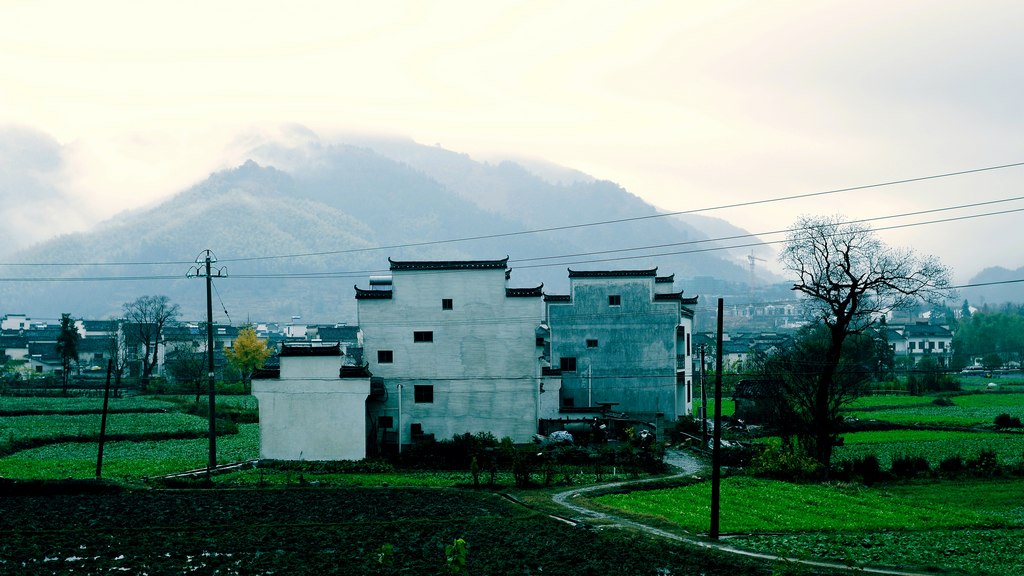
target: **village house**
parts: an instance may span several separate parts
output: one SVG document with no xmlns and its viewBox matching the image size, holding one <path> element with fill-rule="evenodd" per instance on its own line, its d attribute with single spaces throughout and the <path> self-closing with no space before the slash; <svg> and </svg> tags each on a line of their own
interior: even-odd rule
<svg viewBox="0 0 1024 576">
<path fill-rule="evenodd" d="M 691 411 L 693 391 L 692 356 L 692 317 L 697 298 L 683 298 L 682 291 L 674 291 L 673 276 L 658 277 L 656 270 L 569 271 L 570 287 L 568 295 L 546 295 L 546 318 L 552 367 L 561 374 L 560 406 L 563 412 L 597 412 L 599 407 L 625 414 L 631 419 L 648 423 L 660 432 Z"/>
<path fill-rule="evenodd" d="M 884 335 L 893 351 L 895 357 L 908 358 L 914 365 L 924 356 L 931 356 L 937 361 L 940 368 L 949 367 L 952 359 L 953 351 L 952 344 L 953 334 L 947 327 L 923 322 L 915 322 L 904 324 L 887 324 L 884 328 Z"/>
<path fill-rule="evenodd" d="M 371 290 L 356 289 L 358 323 L 363 335 L 364 355 L 377 389 L 367 408 L 371 418 L 371 444 L 404 445 L 430 435 L 439 440 L 467 432 L 489 432 L 500 438 L 507 436 L 518 442 L 527 442 L 536 431 L 542 408 L 539 386 L 540 364 L 535 332 L 543 317 L 542 288 L 509 288 L 510 271 L 505 260 L 461 261 L 390 262 L 391 277 L 371 279 Z M 557 410 L 557 389 L 547 396 L 550 412 Z"/>
<path fill-rule="evenodd" d="M 355 287 L 363 366 L 352 366 L 341 344 L 324 339 L 309 342 L 301 351 L 285 341 L 280 357 L 280 372 L 268 371 L 267 378 L 254 380 L 253 390 L 259 399 L 263 457 L 295 459 L 341 458 L 359 458 L 382 451 L 400 452 L 403 447 L 429 438 L 447 439 L 457 434 L 486 432 L 521 443 L 530 441 L 544 421 L 553 425 L 606 412 L 610 408 L 660 430 L 690 410 L 692 399 L 692 308 L 698 301 L 674 290 L 672 277 L 658 277 L 655 270 L 586 272 L 570 271 L 570 294 L 545 297 L 541 287 L 509 287 L 511 273 L 505 260 L 445 261 L 390 261 L 390 275 L 371 277 L 368 288 Z M 292 429 L 313 427 L 311 423 L 323 423 L 324 434 Z M 345 427 L 327 423 L 345 419 Z"/>
</svg>

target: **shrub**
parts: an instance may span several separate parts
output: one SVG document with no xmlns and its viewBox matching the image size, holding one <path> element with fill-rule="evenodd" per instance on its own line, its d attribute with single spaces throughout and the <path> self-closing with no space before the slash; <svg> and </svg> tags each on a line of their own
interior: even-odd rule
<svg viewBox="0 0 1024 576">
<path fill-rule="evenodd" d="M 946 458 L 941 461 L 938 467 L 938 472 L 943 476 L 949 478 L 956 478 L 965 473 L 967 469 L 967 464 L 961 455 L 954 455 Z"/>
<path fill-rule="evenodd" d="M 892 462 L 890 470 L 894 477 L 907 479 L 929 475 L 931 471 L 930 463 L 924 457 L 903 455 L 895 457 Z"/>
<path fill-rule="evenodd" d="M 949 397 L 943 396 L 941 397 L 935 398 L 932 402 L 933 405 L 946 407 L 950 407 L 956 405 Z"/>
<path fill-rule="evenodd" d="M 793 449 L 779 446 L 780 447 L 769 447 L 753 457 L 751 466 L 751 470 L 754 475 L 782 480 L 803 481 L 814 479 L 820 477 L 822 470 L 820 464 L 815 460 Z"/>
<path fill-rule="evenodd" d="M 1022 424 L 1019 417 L 1012 417 L 1007 413 L 1002 413 L 995 417 L 994 422 L 996 428 L 1006 429 L 1007 428 L 1021 428 Z"/>
<path fill-rule="evenodd" d="M 999 475 L 1000 471 L 1000 466 L 997 453 L 993 449 L 985 448 L 980 451 L 977 457 L 968 460 L 966 465 L 971 474 L 981 477 L 990 477 Z"/>
</svg>

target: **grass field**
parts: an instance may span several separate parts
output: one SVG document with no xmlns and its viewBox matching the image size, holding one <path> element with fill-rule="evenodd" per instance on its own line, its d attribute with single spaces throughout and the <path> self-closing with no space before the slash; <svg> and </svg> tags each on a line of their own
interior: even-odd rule
<svg viewBox="0 0 1024 576">
<path fill-rule="evenodd" d="M 950 406 L 942 406 L 934 404 L 929 397 L 895 396 L 879 396 L 862 398 L 848 411 L 843 414 L 847 417 L 862 420 L 876 420 L 903 425 L 920 425 L 964 427 L 992 425 L 996 416 L 1007 413 L 1013 416 L 1024 417 L 1024 393 L 983 393 L 954 396 L 950 398 L 954 405 Z"/>
<path fill-rule="evenodd" d="M 208 438 L 150 441 L 122 441 L 106 443 L 104 448 L 103 477 L 137 481 L 143 477 L 186 471 L 206 466 L 208 458 Z M 0 476 L 9 478 L 37 479 L 94 478 L 99 445 L 89 442 L 54 444 L 22 451 L 0 459 Z M 227 463 L 259 458 L 259 430 L 256 424 L 239 425 L 237 434 L 218 436 L 217 445 L 218 462 Z"/>
<path fill-rule="evenodd" d="M 721 530 L 725 533 L 739 534 L 734 543 L 793 557 L 826 558 L 843 562 L 911 566 L 937 566 L 965 570 L 970 574 L 1015 575 L 1024 573 L 1024 515 L 1019 497 L 1024 489 L 1024 479 L 964 482 L 938 482 L 890 485 L 870 489 L 843 485 L 800 485 L 743 477 L 725 478 L 722 488 Z M 662 518 L 694 533 L 707 533 L 710 515 L 710 482 L 704 482 L 679 488 L 597 497 L 598 503 L 634 513 Z"/>
<path fill-rule="evenodd" d="M 843 434 L 844 445 L 835 448 L 833 456 L 834 461 L 847 459 L 851 460 L 870 455 L 876 456 L 884 470 L 889 468 L 894 458 L 905 456 L 924 457 L 934 469 L 944 459 L 959 455 L 965 460 L 977 457 L 982 450 L 994 450 L 1002 464 L 1019 464 L 1024 456 L 1024 434 L 919 430 L 895 430 L 880 432 L 860 432 Z"/>
</svg>

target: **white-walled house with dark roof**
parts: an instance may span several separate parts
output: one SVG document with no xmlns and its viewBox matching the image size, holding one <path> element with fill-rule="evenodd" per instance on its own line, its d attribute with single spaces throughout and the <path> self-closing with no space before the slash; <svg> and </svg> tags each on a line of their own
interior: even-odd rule
<svg viewBox="0 0 1024 576">
<path fill-rule="evenodd" d="M 390 262 L 391 278 L 373 278 L 370 290 L 356 289 L 358 323 L 363 335 L 364 356 L 380 396 L 368 403 L 373 439 L 386 444 L 407 444 L 426 435 L 449 440 L 454 434 L 487 432 L 519 442 L 529 442 L 546 407 L 539 394 L 540 360 L 534 332 L 543 319 L 544 308 L 541 287 L 510 288 L 507 258 L 501 260 Z M 551 411 L 558 409 L 556 399 L 549 393 Z"/>
<path fill-rule="evenodd" d="M 692 405 L 692 375 L 691 340 L 694 298 L 684 298 L 681 291 L 674 291 L 674 277 L 658 276 L 656 268 L 643 270 L 569 271 L 570 287 L 568 295 L 545 295 L 552 367 L 561 371 L 561 405 L 564 409 L 605 405 L 634 419 L 655 423 L 659 431 L 675 422 L 678 417 L 690 413 Z"/>
<path fill-rule="evenodd" d="M 260 408 L 262 457 L 286 459 L 357 459 L 383 451 L 397 451 L 425 438 L 448 439 L 457 434 L 486 432 L 524 444 L 543 428 L 544 432 L 612 410 L 640 422 L 650 422 L 659 432 L 690 411 L 692 399 L 691 338 L 694 298 L 685 298 L 674 287 L 673 276 L 657 276 L 657 269 L 616 271 L 569 271 L 571 289 L 567 295 L 544 295 L 542 287 L 510 287 L 511 271 L 504 260 L 440 261 L 390 261 L 390 275 L 370 277 L 368 288 L 355 287 L 364 366 L 343 366 L 342 347 L 325 342 L 308 344 L 309 350 L 284 346 L 279 377 L 253 381 Z"/>
</svg>

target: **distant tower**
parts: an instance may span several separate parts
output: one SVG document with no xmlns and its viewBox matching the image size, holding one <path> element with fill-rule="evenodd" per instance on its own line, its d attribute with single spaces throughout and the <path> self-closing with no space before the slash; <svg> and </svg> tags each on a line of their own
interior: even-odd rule
<svg viewBox="0 0 1024 576">
<path fill-rule="evenodd" d="M 751 300 L 753 299 L 755 284 L 755 262 L 758 261 L 764 262 L 767 261 L 754 255 L 753 249 L 747 257 L 749 264 L 749 280 L 748 284 Z"/>
</svg>

